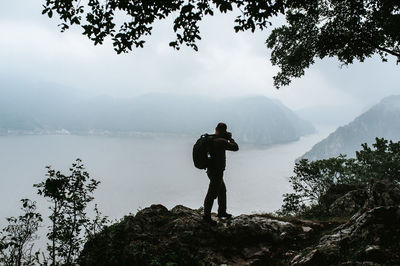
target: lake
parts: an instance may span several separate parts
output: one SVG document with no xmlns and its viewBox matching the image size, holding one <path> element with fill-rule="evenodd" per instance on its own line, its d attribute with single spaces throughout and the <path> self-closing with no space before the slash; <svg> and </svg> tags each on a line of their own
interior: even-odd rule
<svg viewBox="0 0 400 266">
<path fill-rule="evenodd" d="M 1 204 L 0 217 L 6 217 L 18 214 L 19 198 L 29 198 L 37 200 L 41 211 L 46 212 L 47 205 L 45 201 L 40 199 L 32 185 L 43 180 L 46 173 L 45 166 L 50 165 L 55 169 L 65 173 L 76 158 L 81 158 L 90 176 L 102 182 L 95 193 L 95 200 L 103 213 L 113 219 L 118 219 L 129 213 L 133 213 L 152 204 L 162 204 L 169 208 L 179 204 L 194 208 L 201 208 L 208 185 L 208 180 L 205 171 L 194 168 L 192 161 L 192 147 L 197 138 L 181 137 L 159 137 L 155 136 L 129 137 L 56 135 L 25 135 L 23 136 L 0 136 L 0 163 L 1 175 L 0 198 Z M 270 212 L 278 210 L 282 203 L 282 194 L 290 192 L 290 186 L 287 179 L 292 173 L 295 159 L 307 151 L 316 143 L 328 135 L 332 129 L 321 129 L 318 133 L 303 137 L 295 142 L 267 147 L 257 147 L 239 144 L 240 148 L 239 152 L 227 152 L 227 168 L 224 179 L 227 187 L 228 211 L 236 215 L 243 213 Z M 4 226 L 5 220 L 1 219 L 0 225 Z M 215 202 L 213 209 L 215 212 L 217 207 Z"/>
</svg>

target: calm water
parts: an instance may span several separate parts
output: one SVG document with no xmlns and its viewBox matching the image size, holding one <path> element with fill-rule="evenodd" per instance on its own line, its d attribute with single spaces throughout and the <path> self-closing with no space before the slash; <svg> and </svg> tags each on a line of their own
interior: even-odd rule
<svg viewBox="0 0 400 266">
<path fill-rule="evenodd" d="M 36 136 L 0 136 L 0 203 L 0 225 L 4 225 L 4 217 L 18 214 L 19 199 L 26 197 L 38 200 L 40 210 L 44 211 L 46 203 L 37 196 L 32 184 L 42 181 L 46 173 L 45 166 L 50 164 L 54 168 L 65 172 L 73 161 L 78 157 L 82 159 L 90 175 L 101 182 L 95 196 L 102 212 L 112 218 L 120 218 L 124 215 L 153 204 L 160 203 L 170 208 L 178 204 L 182 204 L 194 208 L 201 207 L 209 183 L 205 171 L 194 168 L 191 156 L 192 146 L 196 139 L 190 138 L 152 137 L 109 137 L 97 136 L 40 135 Z M 234 214 L 271 211 L 278 210 L 282 202 L 282 194 L 291 190 L 286 178 L 291 175 L 295 159 L 311 148 L 317 142 L 328 135 L 329 130 L 323 130 L 318 133 L 305 137 L 293 143 L 263 148 L 240 145 L 240 151 L 235 153 L 229 152 L 227 158 L 227 169 L 225 173 L 225 180 L 228 192 L 228 210 Z"/>
</svg>

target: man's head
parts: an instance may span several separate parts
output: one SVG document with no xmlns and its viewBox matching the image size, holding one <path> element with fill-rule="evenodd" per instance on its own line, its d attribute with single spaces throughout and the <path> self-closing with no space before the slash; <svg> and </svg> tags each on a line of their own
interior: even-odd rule
<svg viewBox="0 0 400 266">
<path fill-rule="evenodd" d="M 215 129 L 215 134 L 219 136 L 225 136 L 227 133 L 227 125 L 225 123 L 221 122 L 219 123 L 218 124 Z"/>
</svg>

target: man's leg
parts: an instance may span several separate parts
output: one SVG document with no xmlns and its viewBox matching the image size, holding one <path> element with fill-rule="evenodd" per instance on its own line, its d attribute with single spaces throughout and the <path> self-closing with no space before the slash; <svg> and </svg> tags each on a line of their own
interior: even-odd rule
<svg viewBox="0 0 400 266">
<path fill-rule="evenodd" d="M 232 216 L 232 215 L 226 212 L 227 206 L 226 187 L 224 182 L 223 179 L 218 192 L 218 206 L 219 204 L 218 213 L 218 217 L 221 218 L 231 218 Z"/>
<path fill-rule="evenodd" d="M 218 206 L 219 204 L 218 213 L 220 214 L 224 214 L 226 213 L 227 205 L 226 191 L 226 187 L 224 182 L 223 180 L 219 188 L 218 195 Z"/>
<path fill-rule="evenodd" d="M 204 201 L 204 216 L 207 217 L 211 217 L 211 211 L 213 204 L 215 198 L 217 198 L 220 188 L 222 182 L 222 175 L 218 175 L 218 172 L 210 170 L 209 171 L 208 169 L 207 174 L 210 180 L 209 188 Z"/>
</svg>

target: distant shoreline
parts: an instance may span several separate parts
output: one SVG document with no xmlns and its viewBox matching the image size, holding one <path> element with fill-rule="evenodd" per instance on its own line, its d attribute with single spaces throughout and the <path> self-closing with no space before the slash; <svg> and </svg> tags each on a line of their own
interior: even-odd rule
<svg viewBox="0 0 400 266">
<path fill-rule="evenodd" d="M 35 130 L 12 130 L 0 131 L 0 137 L 9 136 L 67 136 L 90 137 L 107 137 L 116 138 L 120 137 L 125 138 L 131 138 L 129 137 L 138 138 L 149 139 L 156 138 L 185 139 L 194 141 L 198 138 L 203 134 L 207 133 L 211 134 L 213 132 L 205 132 L 197 134 L 172 133 L 158 132 L 147 132 L 125 131 L 114 131 L 100 130 L 78 131 L 70 131 L 65 129 L 57 130 L 44 130 L 39 129 Z M 239 144 L 241 144 L 241 148 L 260 149 L 269 149 L 277 146 L 282 145 L 293 143 L 301 140 L 302 138 L 316 134 L 320 131 L 316 129 L 316 132 L 304 135 L 295 139 L 284 142 L 279 142 L 267 144 L 247 142 L 242 140 L 238 140 Z"/>
<path fill-rule="evenodd" d="M 46 130 L 36 129 L 34 130 L 6 130 L 0 131 L 0 136 L 24 136 L 47 135 L 61 135 L 70 136 L 68 135 L 75 136 L 99 136 L 122 137 L 196 137 L 197 135 L 182 134 L 174 133 L 149 132 L 124 131 L 116 131 L 100 130 L 78 131 L 72 131 L 64 129 L 56 130 Z"/>
</svg>

